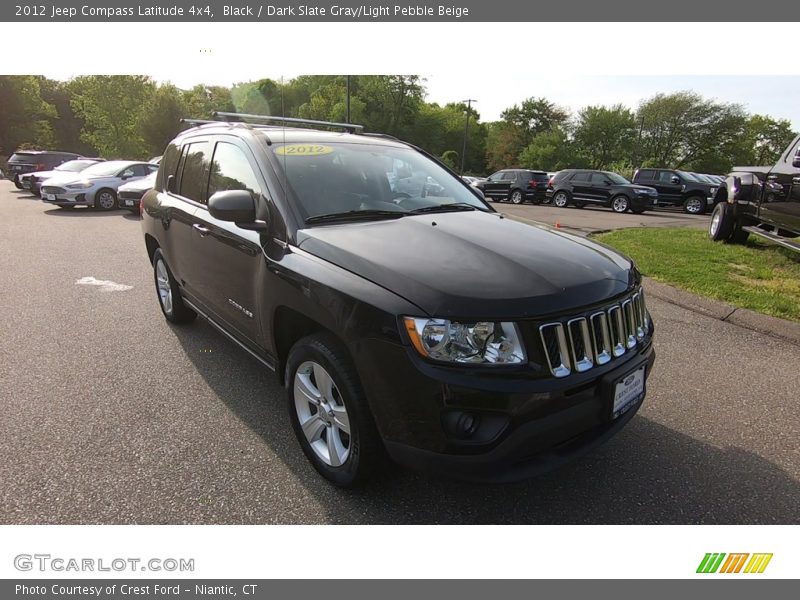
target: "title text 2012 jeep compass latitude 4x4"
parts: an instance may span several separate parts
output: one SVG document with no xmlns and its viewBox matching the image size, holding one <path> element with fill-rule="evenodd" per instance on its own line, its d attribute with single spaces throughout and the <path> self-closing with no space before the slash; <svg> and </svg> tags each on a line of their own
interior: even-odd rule
<svg viewBox="0 0 800 600">
<path fill-rule="evenodd" d="M 381 464 L 386 454 L 403 464 L 474 480 L 503 481 L 525 478 L 555 466 L 611 437 L 640 407 L 654 359 L 652 322 L 645 307 L 640 275 L 630 260 L 590 240 L 505 218 L 483 201 L 477 192 L 426 152 L 387 136 L 362 133 L 360 126 L 340 125 L 343 132 L 232 122 L 201 123 L 179 135 L 167 148 L 153 189 L 143 196 L 143 230 L 162 312 L 173 323 L 189 323 L 198 313 L 278 375 L 287 388 L 289 417 L 305 455 L 322 475 L 341 487 L 356 484 Z M 222 119 L 289 122 L 293 120 L 220 113 Z M 404 180 L 428 182 L 423 186 L 401 185 Z"/>
</svg>

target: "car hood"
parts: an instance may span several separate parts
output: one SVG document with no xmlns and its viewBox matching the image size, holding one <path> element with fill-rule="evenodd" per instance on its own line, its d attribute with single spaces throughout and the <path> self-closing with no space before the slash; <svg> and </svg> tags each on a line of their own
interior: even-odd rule
<svg viewBox="0 0 800 600">
<path fill-rule="evenodd" d="M 390 220 L 320 226 L 298 231 L 297 244 L 301 249 L 384 287 L 418 306 L 429 315 L 451 318 L 517 319 L 569 311 L 595 304 L 622 293 L 640 279 L 630 260 L 602 245 L 574 235 L 480 211 L 410 216 Z"/>
<path fill-rule="evenodd" d="M 49 170 L 47 171 L 37 171 L 26 174 L 25 173 L 25 177 L 35 177 L 41 179 L 46 179 L 58 176 L 64 174 L 64 172 L 57 171 L 53 170 Z"/>
<path fill-rule="evenodd" d="M 118 191 L 127 191 L 131 192 L 146 191 L 154 187 L 155 183 L 155 176 L 148 176 L 133 180 L 122 185 L 118 189 Z"/>
</svg>

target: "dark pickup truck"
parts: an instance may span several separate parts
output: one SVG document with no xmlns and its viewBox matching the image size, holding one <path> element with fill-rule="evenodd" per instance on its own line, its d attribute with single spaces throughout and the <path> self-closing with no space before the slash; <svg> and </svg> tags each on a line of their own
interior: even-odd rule
<svg viewBox="0 0 800 600">
<path fill-rule="evenodd" d="M 709 227 L 709 235 L 713 240 L 744 243 L 751 233 L 793 250 L 800 251 L 800 200 L 800 135 L 789 146 L 772 167 L 736 167 L 720 187 L 715 198 L 716 204 Z"/>
</svg>

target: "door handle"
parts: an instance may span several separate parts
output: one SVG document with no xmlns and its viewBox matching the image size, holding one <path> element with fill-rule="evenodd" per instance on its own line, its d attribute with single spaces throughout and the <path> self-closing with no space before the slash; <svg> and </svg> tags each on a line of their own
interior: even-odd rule
<svg viewBox="0 0 800 600">
<path fill-rule="evenodd" d="M 202 237 L 210 233 L 209 229 L 198 224 L 193 224 L 192 228 L 197 231 L 200 235 Z"/>
</svg>

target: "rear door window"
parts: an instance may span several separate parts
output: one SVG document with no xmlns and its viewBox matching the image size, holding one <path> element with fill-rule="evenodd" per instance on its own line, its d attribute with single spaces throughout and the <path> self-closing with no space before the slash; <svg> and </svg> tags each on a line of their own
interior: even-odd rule
<svg viewBox="0 0 800 600">
<path fill-rule="evenodd" d="M 645 180 L 650 181 L 654 180 L 655 176 L 655 171 L 653 170 L 643 169 L 638 172 L 637 177 L 638 180 Z"/>
<path fill-rule="evenodd" d="M 204 141 L 190 143 L 185 146 L 182 161 L 183 165 L 179 185 L 179 194 L 188 199 L 201 203 L 206 203 L 206 195 L 211 159 L 211 142 Z"/>
</svg>

